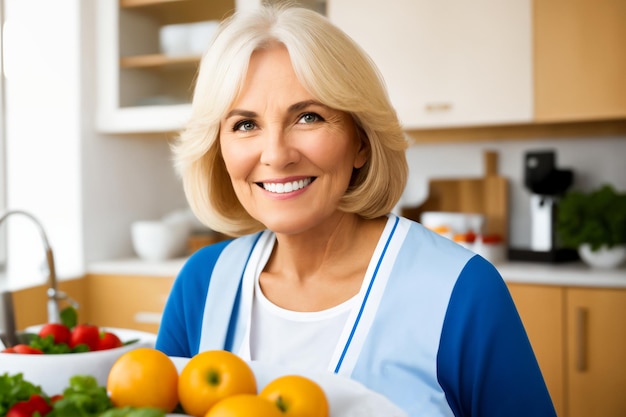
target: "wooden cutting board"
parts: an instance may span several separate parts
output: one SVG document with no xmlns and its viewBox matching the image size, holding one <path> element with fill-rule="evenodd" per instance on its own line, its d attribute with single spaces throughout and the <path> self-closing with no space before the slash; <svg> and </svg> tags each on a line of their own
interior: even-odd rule
<svg viewBox="0 0 626 417">
<path fill-rule="evenodd" d="M 427 199 L 419 206 L 411 208 L 403 208 L 401 215 L 419 221 L 421 214 L 426 211 L 439 211 L 484 214 L 485 222 L 483 232 L 487 234 L 497 234 L 503 237 L 504 241 L 507 242 L 508 230 L 508 178 L 498 175 L 498 156 L 496 152 L 488 151 L 484 155 L 484 176 L 475 178 L 430 179 L 429 184 L 429 193 Z"/>
</svg>

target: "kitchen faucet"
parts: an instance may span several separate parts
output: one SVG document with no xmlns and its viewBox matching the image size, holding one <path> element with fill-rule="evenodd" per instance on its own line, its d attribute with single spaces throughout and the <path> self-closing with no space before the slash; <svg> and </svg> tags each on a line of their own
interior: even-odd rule
<svg viewBox="0 0 626 417">
<path fill-rule="evenodd" d="M 75 307 L 79 305 L 63 292 L 58 290 L 57 285 L 57 280 L 55 268 L 53 252 L 44 229 L 40 222 L 31 214 L 25 211 L 19 210 L 10 210 L 0 214 L 0 225 L 10 216 L 16 214 L 29 218 L 37 226 L 44 246 L 49 277 L 48 282 L 47 296 L 48 298 L 47 305 L 48 323 L 56 323 L 60 322 L 60 307 L 59 305 L 61 300 L 66 300 Z"/>
</svg>

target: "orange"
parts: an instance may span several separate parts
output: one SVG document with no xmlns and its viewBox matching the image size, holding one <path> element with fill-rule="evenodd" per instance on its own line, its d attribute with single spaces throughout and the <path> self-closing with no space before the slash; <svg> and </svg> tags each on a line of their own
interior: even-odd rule
<svg viewBox="0 0 626 417">
<path fill-rule="evenodd" d="M 117 407 L 153 407 L 161 409 L 167 413 L 173 411 L 178 403 L 178 372 L 172 360 L 163 352 L 150 348 L 137 348 L 121 355 L 113 365 L 109 373 L 106 387 L 113 404 Z"/>
<path fill-rule="evenodd" d="M 276 406 L 266 399 L 254 394 L 239 394 L 227 397 L 219 401 L 208 411 L 204 417 L 284 417 L 280 410 Z"/>
<path fill-rule="evenodd" d="M 197 354 L 188 361 L 185 365 L 179 377 L 178 392 L 180 403 L 185 412 L 195 417 L 204 417 L 210 408 L 220 400 L 236 394 L 257 394 L 256 378 L 250 366 L 242 359 L 233 353 L 223 350 L 209 350 Z"/>
<path fill-rule="evenodd" d="M 316 382 L 306 377 L 298 375 L 286 375 L 277 378 L 268 383 L 261 391 L 258 395 L 271 401 L 281 410 L 284 417 L 328 417 L 330 412 L 327 396 L 321 386 Z"/>
</svg>

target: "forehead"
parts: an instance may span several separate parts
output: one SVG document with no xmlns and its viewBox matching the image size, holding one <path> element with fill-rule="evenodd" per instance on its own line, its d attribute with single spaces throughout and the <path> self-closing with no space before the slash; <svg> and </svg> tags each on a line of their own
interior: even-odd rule
<svg viewBox="0 0 626 417">
<path fill-rule="evenodd" d="M 292 64 L 290 56 L 286 48 L 281 44 L 274 45 L 255 50 L 249 59 L 248 67 L 243 77 L 241 86 L 235 99 L 231 104 L 231 109 L 245 103 L 259 102 L 259 100 L 277 102 L 287 100 L 293 100 L 297 101 L 315 98 L 304 87 L 298 78 Z"/>
</svg>

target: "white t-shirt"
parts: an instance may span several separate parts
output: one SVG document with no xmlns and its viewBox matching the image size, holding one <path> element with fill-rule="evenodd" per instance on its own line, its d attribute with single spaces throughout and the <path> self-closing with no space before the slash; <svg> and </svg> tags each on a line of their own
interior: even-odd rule
<svg viewBox="0 0 626 417">
<path fill-rule="evenodd" d="M 287 367 L 319 371 L 327 369 L 352 308 L 357 301 L 358 295 L 330 309 L 314 312 L 302 312 L 287 310 L 274 304 L 266 298 L 260 287 L 257 274 L 255 282 L 250 334 L 250 351 L 252 360 L 265 361 L 282 365 Z"/>
</svg>

